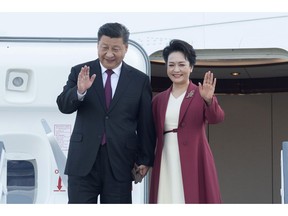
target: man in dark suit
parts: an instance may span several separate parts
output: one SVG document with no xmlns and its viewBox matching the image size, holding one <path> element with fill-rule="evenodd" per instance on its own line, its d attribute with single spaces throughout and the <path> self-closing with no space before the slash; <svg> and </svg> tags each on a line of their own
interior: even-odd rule
<svg viewBox="0 0 288 216">
<path fill-rule="evenodd" d="M 126 64 L 123 60 L 128 48 L 129 32 L 126 27 L 118 23 L 107 23 L 100 27 L 98 33 L 98 59 L 72 67 L 68 80 L 57 100 L 58 108 L 62 113 L 69 114 L 77 111 L 77 114 L 73 131 L 71 135 L 67 161 L 65 172 L 68 176 L 68 193 L 69 203 L 96 203 L 100 194 L 100 203 L 132 203 L 131 191 L 133 178 L 130 172 L 136 164 L 138 174 L 144 177 L 154 161 L 155 134 L 151 106 L 152 92 L 149 77 L 142 72 Z M 110 105 L 106 103 L 104 85 L 111 78 L 112 98 Z M 107 69 L 113 70 L 112 75 L 108 75 Z"/>
</svg>

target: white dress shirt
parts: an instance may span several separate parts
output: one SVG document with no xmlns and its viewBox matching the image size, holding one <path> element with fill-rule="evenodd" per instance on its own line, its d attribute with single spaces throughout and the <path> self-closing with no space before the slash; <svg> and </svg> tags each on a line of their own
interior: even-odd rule
<svg viewBox="0 0 288 216">
<path fill-rule="evenodd" d="M 119 79 L 121 71 L 122 63 L 119 66 L 113 69 L 112 69 L 114 73 L 111 75 L 111 79 L 112 95 L 112 99 L 113 97 L 115 92 Z M 103 88 L 104 88 L 106 81 L 107 77 L 107 73 L 106 72 L 107 68 L 106 68 L 100 63 L 102 74 L 103 84 Z M 87 91 L 86 91 L 82 94 L 80 94 L 77 90 L 78 100 L 83 101 L 83 100 L 85 96 Z"/>
</svg>

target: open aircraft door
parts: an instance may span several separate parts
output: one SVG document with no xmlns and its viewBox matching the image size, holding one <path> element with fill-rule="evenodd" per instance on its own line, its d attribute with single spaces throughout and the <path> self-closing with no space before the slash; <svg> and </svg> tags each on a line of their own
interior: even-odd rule
<svg viewBox="0 0 288 216">
<path fill-rule="evenodd" d="M 64 115 L 57 109 L 56 98 L 60 94 L 70 72 L 71 67 L 82 62 L 90 61 L 97 58 L 97 38 L 36 38 L 0 37 L 0 120 L 0 142 L 4 144 L 0 154 L 4 155 L 1 159 L 1 202 L 10 203 L 67 203 L 67 178 L 63 173 L 71 134 L 76 114 Z M 150 61 L 145 51 L 135 42 L 130 40 L 127 54 L 124 61 L 150 76 Z M 141 183 L 133 184 L 133 203 L 147 203 L 147 179 Z"/>
</svg>

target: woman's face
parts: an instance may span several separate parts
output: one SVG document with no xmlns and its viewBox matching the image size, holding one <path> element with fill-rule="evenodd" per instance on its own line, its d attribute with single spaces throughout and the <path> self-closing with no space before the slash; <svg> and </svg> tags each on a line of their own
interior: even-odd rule
<svg viewBox="0 0 288 216">
<path fill-rule="evenodd" d="M 179 51 L 175 51 L 177 52 L 173 52 L 168 56 L 167 67 L 167 74 L 171 81 L 175 84 L 185 84 L 189 83 L 189 78 L 191 71 L 192 73 L 193 68 L 194 67 L 190 66 L 189 62 L 185 57 L 183 53 Z"/>
</svg>

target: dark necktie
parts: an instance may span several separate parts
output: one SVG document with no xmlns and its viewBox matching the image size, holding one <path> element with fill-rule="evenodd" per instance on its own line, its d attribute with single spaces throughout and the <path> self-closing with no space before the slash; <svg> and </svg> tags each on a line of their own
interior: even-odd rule
<svg viewBox="0 0 288 216">
<path fill-rule="evenodd" d="M 107 71 L 106 69 L 107 77 L 105 85 L 105 90 L 106 106 L 108 110 L 110 103 L 112 99 L 112 93 L 111 80 L 111 76 L 113 73 L 113 71 L 109 69 Z"/>
<path fill-rule="evenodd" d="M 108 110 L 110 103 L 112 99 L 112 93 L 111 80 L 111 76 L 114 72 L 112 70 L 108 69 L 107 71 L 106 69 L 107 77 L 104 89 L 105 89 L 105 92 L 106 106 Z M 102 145 L 106 143 L 106 136 L 105 132 L 104 132 L 102 140 Z"/>
</svg>

